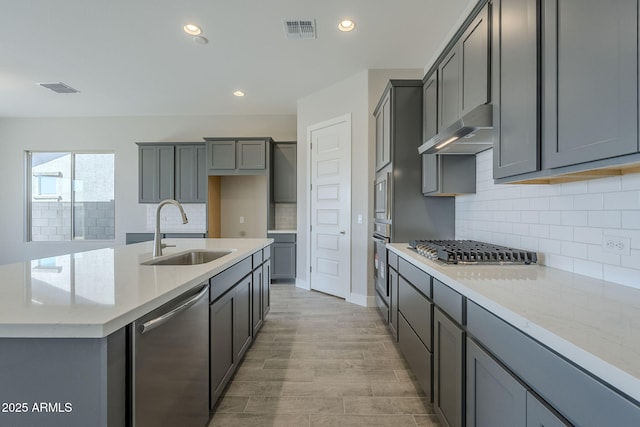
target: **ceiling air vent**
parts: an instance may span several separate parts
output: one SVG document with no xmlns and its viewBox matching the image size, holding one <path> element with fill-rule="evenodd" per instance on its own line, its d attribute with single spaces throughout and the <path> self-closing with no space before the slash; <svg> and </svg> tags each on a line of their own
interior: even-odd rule
<svg viewBox="0 0 640 427">
<path fill-rule="evenodd" d="M 38 85 L 51 90 L 57 93 L 78 93 L 79 91 L 61 82 L 56 82 L 58 83 L 38 83 Z"/>
<path fill-rule="evenodd" d="M 284 26 L 285 34 L 287 39 L 312 39 L 316 38 L 315 20 L 284 20 Z"/>
</svg>

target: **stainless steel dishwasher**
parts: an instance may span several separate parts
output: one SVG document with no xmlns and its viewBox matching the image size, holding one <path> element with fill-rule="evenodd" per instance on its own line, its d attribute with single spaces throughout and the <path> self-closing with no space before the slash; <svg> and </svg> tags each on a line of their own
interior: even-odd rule
<svg viewBox="0 0 640 427">
<path fill-rule="evenodd" d="M 132 398 L 131 403 L 133 427 L 160 427 L 164 426 L 203 427 L 207 424 L 209 416 L 208 400 L 209 392 L 209 334 L 208 330 L 209 284 L 197 287 L 135 321 L 131 335 L 132 343 L 131 373 Z"/>
</svg>

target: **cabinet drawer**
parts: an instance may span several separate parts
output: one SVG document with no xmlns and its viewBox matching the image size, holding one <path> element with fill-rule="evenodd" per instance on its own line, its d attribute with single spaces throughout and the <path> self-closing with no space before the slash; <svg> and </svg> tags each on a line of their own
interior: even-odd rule
<svg viewBox="0 0 640 427">
<path fill-rule="evenodd" d="M 215 276 L 210 279 L 210 301 L 213 302 L 225 293 L 244 277 L 252 272 L 252 257 L 248 257 L 243 260 Z"/>
<path fill-rule="evenodd" d="M 417 289 L 426 296 L 430 298 L 432 297 L 431 282 L 431 276 L 408 262 L 401 258 L 399 258 L 398 265 L 398 270 L 401 276 L 405 278 Z"/>
<path fill-rule="evenodd" d="M 254 269 L 261 265 L 263 261 L 263 253 L 261 249 L 260 251 L 256 252 L 252 255 L 253 263 L 253 267 Z"/>
<path fill-rule="evenodd" d="M 432 319 L 433 303 L 416 290 L 411 284 L 401 277 L 398 282 L 398 310 L 402 313 L 406 320 L 413 329 L 424 345 L 430 350 L 432 349 Z"/>
<path fill-rule="evenodd" d="M 269 260 L 271 256 L 271 247 L 270 245 L 263 248 L 263 260 Z"/>
<path fill-rule="evenodd" d="M 268 234 L 268 238 L 270 238 L 274 239 L 274 243 L 295 243 L 296 241 L 296 234 L 294 233 L 274 233 L 272 234 Z"/>
<path fill-rule="evenodd" d="M 583 426 L 624 425 L 640 425 L 640 408 L 567 360 L 560 356 L 471 301 L 467 303 L 467 330 L 513 372 L 525 382 L 539 395 L 573 424 Z"/>
<path fill-rule="evenodd" d="M 438 306 L 448 315 L 455 320 L 458 324 L 463 325 L 463 296 L 438 280 L 434 278 L 433 283 L 433 301 Z"/>
<path fill-rule="evenodd" d="M 432 395 L 432 353 L 426 348 L 410 326 L 402 314 L 398 315 L 398 343 L 401 351 L 408 363 L 412 372 L 416 377 L 421 387 L 428 398 L 431 399 Z"/>
<path fill-rule="evenodd" d="M 388 257 L 387 261 L 389 266 L 397 271 L 399 267 L 398 268 L 398 263 L 399 259 L 398 255 L 390 251 L 388 251 Z"/>
</svg>

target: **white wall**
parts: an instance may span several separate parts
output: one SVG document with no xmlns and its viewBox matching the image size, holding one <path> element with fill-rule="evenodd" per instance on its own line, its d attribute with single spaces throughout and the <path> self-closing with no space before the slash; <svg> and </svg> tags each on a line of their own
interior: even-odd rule
<svg viewBox="0 0 640 427">
<path fill-rule="evenodd" d="M 412 70 L 365 70 L 357 74 L 320 91 L 298 100 L 297 116 L 298 140 L 297 162 L 298 166 L 298 198 L 297 283 L 304 287 L 308 286 L 308 269 L 307 261 L 308 245 L 309 214 L 306 204 L 309 179 L 306 168 L 308 151 L 307 127 L 346 114 L 351 114 L 352 131 L 351 204 L 351 301 L 363 304 L 372 303 L 373 293 L 372 281 L 371 238 L 373 225 L 371 221 L 375 147 L 375 126 L 373 122 L 372 113 L 387 83 L 390 78 L 422 78 L 423 69 Z M 363 215 L 363 224 L 357 224 L 357 215 Z"/>
<path fill-rule="evenodd" d="M 633 287 L 640 288 L 640 173 L 563 184 L 537 185 L 494 184 L 492 177 L 492 149 L 477 155 L 477 194 L 456 197 L 456 238 L 478 240 L 536 251 L 542 258 L 542 263 L 548 266 Z M 620 255 L 603 252 L 602 243 L 604 235 L 630 237 L 630 255 Z"/>
<path fill-rule="evenodd" d="M 66 253 L 73 251 L 108 246 L 114 243 L 78 242 L 69 243 L 49 242 L 24 242 L 25 219 L 24 198 L 25 191 L 24 174 L 24 150 L 115 150 L 116 190 L 116 244 L 124 244 L 125 233 L 144 231 L 146 227 L 146 206 L 138 203 L 138 154 L 136 142 L 176 141 L 201 141 L 204 136 L 270 136 L 277 140 L 294 140 L 296 136 L 296 115 L 263 115 L 259 116 L 204 116 L 105 118 L 0 119 L 0 180 L 3 184 L 2 195 L 4 205 L 0 212 L 0 264 Z"/>
</svg>

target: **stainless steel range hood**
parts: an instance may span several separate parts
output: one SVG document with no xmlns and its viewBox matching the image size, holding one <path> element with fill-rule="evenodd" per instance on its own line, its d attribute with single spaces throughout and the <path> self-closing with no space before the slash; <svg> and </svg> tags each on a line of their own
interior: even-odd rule
<svg viewBox="0 0 640 427">
<path fill-rule="evenodd" d="M 493 108 L 491 104 L 482 104 L 474 109 L 445 129 L 427 141 L 418 148 L 419 154 L 475 154 L 493 147 Z"/>
</svg>

